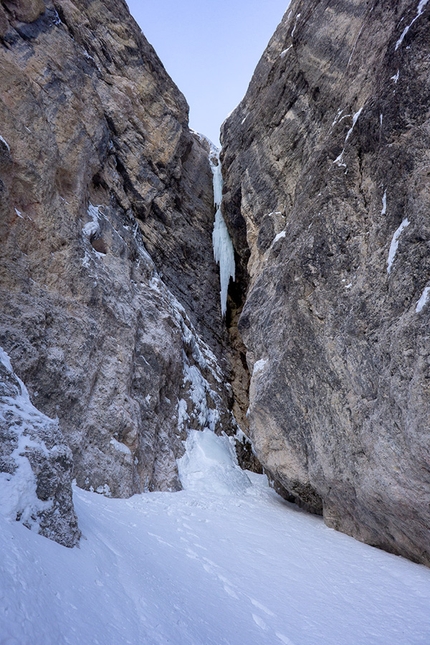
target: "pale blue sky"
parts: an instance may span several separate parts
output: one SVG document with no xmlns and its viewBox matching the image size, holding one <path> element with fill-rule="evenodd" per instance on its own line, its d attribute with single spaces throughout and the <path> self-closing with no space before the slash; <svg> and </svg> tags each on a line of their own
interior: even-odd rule
<svg viewBox="0 0 430 645">
<path fill-rule="evenodd" d="M 289 0 L 171 0 L 127 0 L 131 12 L 149 41 L 154 47 L 168 72 L 185 96 L 190 106 L 190 126 L 208 137 L 217 145 L 220 125 L 239 102 L 245 93 L 253 72 L 257 63 L 289 4 Z"/>
</svg>

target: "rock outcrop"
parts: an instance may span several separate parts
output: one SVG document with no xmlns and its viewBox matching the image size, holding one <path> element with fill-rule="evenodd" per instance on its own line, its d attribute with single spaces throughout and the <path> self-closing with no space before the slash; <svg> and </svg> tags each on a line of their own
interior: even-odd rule
<svg viewBox="0 0 430 645">
<path fill-rule="evenodd" d="M 0 235 L 2 250 L 0 262 L 0 344 L 10 356 L 17 373 L 27 385 L 33 402 L 46 416 L 59 418 L 60 428 L 73 453 L 75 477 L 79 486 L 119 497 L 147 490 L 177 490 L 180 486 L 175 459 L 183 454 L 187 428 L 234 429 L 224 335 L 219 300 L 218 272 L 212 253 L 213 192 L 207 145 L 188 129 L 188 106 L 121 0 L 64 0 L 52 2 L 4 0 L 0 14 Z"/>
<path fill-rule="evenodd" d="M 41 413 L 31 404 L 26 387 L 14 373 L 8 355 L 0 347 L 0 513 L 11 520 L 21 521 L 24 525 L 44 536 L 54 540 L 67 547 L 76 546 L 80 536 L 72 499 L 72 454 L 65 442 L 59 427 L 58 420 L 52 420 Z"/>
<path fill-rule="evenodd" d="M 293 0 L 256 70 L 245 98 L 224 124 L 222 135 L 225 189 L 223 210 L 234 242 L 242 278 L 241 288 L 230 292 L 230 303 L 240 320 L 230 322 L 235 338 L 238 330 L 244 342 L 251 377 L 248 414 L 249 430 L 258 457 L 288 498 L 323 516 L 327 524 L 366 542 L 430 565 L 430 346 L 428 336 L 430 309 L 430 192 L 429 181 L 430 155 L 430 4 L 413 0 L 378 2 L 328 0 L 324 2 Z"/>
</svg>

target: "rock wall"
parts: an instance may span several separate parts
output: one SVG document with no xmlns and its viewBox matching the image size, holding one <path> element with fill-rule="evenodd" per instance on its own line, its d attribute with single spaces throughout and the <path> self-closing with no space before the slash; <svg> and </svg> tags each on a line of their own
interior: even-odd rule
<svg viewBox="0 0 430 645">
<path fill-rule="evenodd" d="M 58 420 L 52 420 L 41 413 L 31 404 L 27 389 L 14 372 L 7 354 L 0 347 L 0 514 L 12 521 L 20 521 L 28 528 L 65 546 L 72 547 L 76 545 L 80 536 L 72 499 L 72 473 L 73 463 L 71 450 L 66 444 L 59 427 Z"/>
<path fill-rule="evenodd" d="M 224 124 L 222 135 L 225 190 L 223 209 L 234 242 L 242 276 L 241 288 L 230 292 L 230 302 L 240 320 L 230 320 L 233 336 L 242 336 L 251 377 L 248 414 L 249 430 L 258 457 L 288 498 L 323 516 L 327 524 L 369 543 L 430 565 L 430 347 L 428 335 L 430 310 L 430 175 L 430 4 L 413 0 L 374 2 L 333 0 L 315 1 L 293 0 L 262 58 L 243 101 Z"/>
<path fill-rule="evenodd" d="M 218 271 L 212 256 L 213 188 L 207 148 L 188 128 L 188 106 L 121 0 L 65 0 L 44 3 L 39 0 L 4 0 L 0 14 L 0 236 L 2 251 L 0 261 L 0 343 L 28 388 L 33 402 L 45 415 L 56 418 L 74 457 L 74 475 L 79 486 L 118 497 L 148 490 L 177 490 L 180 486 L 175 459 L 183 454 L 187 428 L 235 429 L 230 409 L 232 391 L 226 386 L 228 369 L 219 300 Z"/>
</svg>

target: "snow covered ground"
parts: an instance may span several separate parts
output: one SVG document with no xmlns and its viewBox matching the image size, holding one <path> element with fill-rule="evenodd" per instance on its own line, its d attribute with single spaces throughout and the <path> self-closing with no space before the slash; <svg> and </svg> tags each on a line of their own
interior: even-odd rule
<svg viewBox="0 0 430 645">
<path fill-rule="evenodd" d="M 241 472 L 235 465 L 227 439 L 218 439 L 207 431 L 190 435 L 186 456 L 180 463 L 181 477 L 188 489 L 178 493 L 149 493 L 122 501 L 75 489 L 75 503 L 84 537 L 79 548 L 67 549 L 28 530 L 19 523 L 0 518 L 0 645 L 166 645 L 428 645 L 430 641 L 430 570 L 360 543 L 325 526 L 320 518 L 306 514 L 285 502 L 267 487 L 265 477 Z"/>
</svg>

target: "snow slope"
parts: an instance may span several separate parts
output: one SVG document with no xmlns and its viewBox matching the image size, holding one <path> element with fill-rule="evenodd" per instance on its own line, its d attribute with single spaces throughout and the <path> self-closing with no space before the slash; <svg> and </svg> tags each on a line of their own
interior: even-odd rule
<svg viewBox="0 0 430 645">
<path fill-rule="evenodd" d="M 430 570 L 365 545 L 326 527 L 320 518 L 308 515 L 284 501 L 267 486 L 265 477 L 239 471 L 226 439 L 204 433 L 192 433 L 187 444 L 187 455 L 180 463 L 181 477 L 188 489 L 177 493 L 150 493 L 119 500 L 75 489 L 75 503 L 83 536 L 80 548 L 67 549 L 27 530 L 22 524 L 1 519 L 0 540 L 0 645 L 166 645 L 428 645 L 430 641 Z"/>
</svg>

